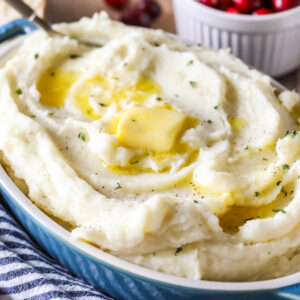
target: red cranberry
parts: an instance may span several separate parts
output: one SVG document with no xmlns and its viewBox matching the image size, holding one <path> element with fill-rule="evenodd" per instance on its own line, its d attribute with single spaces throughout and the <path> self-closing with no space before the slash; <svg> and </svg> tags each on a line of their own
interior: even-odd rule
<svg viewBox="0 0 300 300">
<path fill-rule="evenodd" d="M 255 15 L 262 15 L 271 14 L 273 13 L 272 10 L 271 10 L 267 8 L 260 8 L 256 9 L 253 13 Z"/>
<path fill-rule="evenodd" d="M 139 2 L 138 2 L 136 7 L 143 12 L 148 14 L 149 15 L 154 19 L 155 19 L 161 14 L 161 10 L 160 6 L 156 1 L 152 0 L 143 0 Z"/>
<path fill-rule="evenodd" d="M 151 19 L 150 15 L 142 11 L 135 7 L 136 8 L 132 8 L 124 10 L 121 15 L 121 19 L 120 20 L 124 23 L 128 25 L 140 26 L 145 27 L 149 27 L 151 23 L 152 19 Z"/>
<path fill-rule="evenodd" d="M 239 10 L 235 7 L 230 7 L 226 9 L 227 14 L 228 13 L 237 14 L 241 14 L 241 11 Z"/>
<path fill-rule="evenodd" d="M 199 2 L 205 5 L 210 7 L 217 8 L 218 6 L 219 1 L 217 0 L 196 0 Z"/>
<path fill-rule="evenodd" d="M 254 10 L 262 6 L 262 0 L 233 0 L 233 1 L 235 5 L 241 12 L 246 13 L 250 13 Z"/>
<path fill-rule="evenodd" d="M 272 5 L 274 10 L 278 12 L 284 11 L 295 7 L 299 4 L 298 1 L 299 0 L 272 0 Z"/>
<path fill-rule="evenodd" d="M 121 9 L 125 7 L 127 5 L 128 1 L 129 0 L 105 0 L 107 4 L 116 9 Z"/>
<path fill-rule="evenodd" d="M 232 0 L 219 0 L 218 8 L 222 10 L 225 10 L 233 5 L 233 4 Z"/>
</svg>

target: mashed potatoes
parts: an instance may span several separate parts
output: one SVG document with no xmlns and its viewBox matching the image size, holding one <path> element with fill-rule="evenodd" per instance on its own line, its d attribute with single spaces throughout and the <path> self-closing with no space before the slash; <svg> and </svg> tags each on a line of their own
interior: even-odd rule
<svg viewBox="0 0 300 300">
<path fill-rule="evenodd" d="M 30 199 L 47 213 L 71 225 L 72 238 L 84 240 L 122 258 L 155 270 L 195 279 L 234 281 L 257 280 L 278 277 L 300 270 L 300 139 L 298 118 L 300 114 L 297 94 L 287 91 L 279 93 L 270 85 L 270 78 L 252 70 L 224 50 L 218 52 L 198 46 L 188 47 L 173 37 L 159 31 L 131 28 L 110 20 L 105 13 L 68 25 L 58 25 L 55 29 L 74 35 L 83 36 L 104 45 L 98 48 L 88 48 L 69 38 L 51 38 L 41 31 L 27 38 L 19 51 L 0 72 L 0 150 L 17 177 L 25 181 Z"/>
</svg>

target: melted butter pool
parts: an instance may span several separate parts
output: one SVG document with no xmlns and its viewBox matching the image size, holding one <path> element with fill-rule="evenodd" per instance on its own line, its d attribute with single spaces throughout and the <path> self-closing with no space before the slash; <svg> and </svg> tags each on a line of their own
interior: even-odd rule
<svg viewBox="0 0 300 300">
<path fill-rule="evenodd" d="M 79 110 L 86 117 L 92 119 L 97 119 L 101 118 L 101 113 L 97 113 L 90 104 L 90 99 L 100 106 L 105 108 L 114 102 L 120 110 L 120 101 L 125 100 L 134 101 L 142 103 L 146 101 L 153 94 L 159 95 L 161 92 L 161 87 L 152 80 L 148 78 L 144 78 L 140 80 L 134 85 L 125 87 L 118 84 L 119 79 L 116 77 L 111 78 L 98 74 L 79 83 L 77 82 L 80 74 L 54 67 L 52 67 L 42 74 L 37 84 L 37 89 L 40 94 L 40 103 L 46 106 L 57 108 L 61 108 L 65 106 L 66 99 L 69 94 L 72 87 L 75 83 L 78 83 L 76 88 L 72 93 L 72 100 L 71 104 Z"/>
<path fill-rule="evenodd" d="M 65 100 L 73 84 L 74 84 L 78 77 L 76 73 L 55 68 L 50 68 L 41 76 L 37 84 L 37 88 L 40 94 L 40 103 L 44 105 L 57 108 L 62 108 L 65 104 Z"/>
</svg>

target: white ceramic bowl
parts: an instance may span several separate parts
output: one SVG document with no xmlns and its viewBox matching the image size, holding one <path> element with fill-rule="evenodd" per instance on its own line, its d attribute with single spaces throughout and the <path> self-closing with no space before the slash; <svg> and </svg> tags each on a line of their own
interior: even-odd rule
<svg viewBox="0 0 300 300">
<path fill-rule="evenodd" d="M 284 12 L 261 16 L 229 14 L 206 6 L 194 0 L 173 0 L 173 4 L 176 24 L 178 33 L 183 40 L 189 43 L 200 43 L 206 46 L 217 49 L 222 48 L 231 48 L 233 54 L 239 57 L 248 64 L 272 76 L 280 76 L 298 68 L 300 65 L 300 6 Z"/>
</svg>

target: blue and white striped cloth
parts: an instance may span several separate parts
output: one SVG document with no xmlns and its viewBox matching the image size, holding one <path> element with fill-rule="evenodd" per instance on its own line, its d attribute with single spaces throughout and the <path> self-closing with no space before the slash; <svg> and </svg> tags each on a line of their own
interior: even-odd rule
<svg viewBox="0 0 300 300">
<path fill-rule="evenodd" d="M 96 290 L 81 280 L 75 277 L 67 270 L 55 262 L 42 251 L 31 239 L 24 230 L 14 219 L 6 208 L 2 204 L 0 195 L 0 300 L 17 299 L 37 300 L 56 299 L 106 299 L 113 299 Z"/>
</svg>

